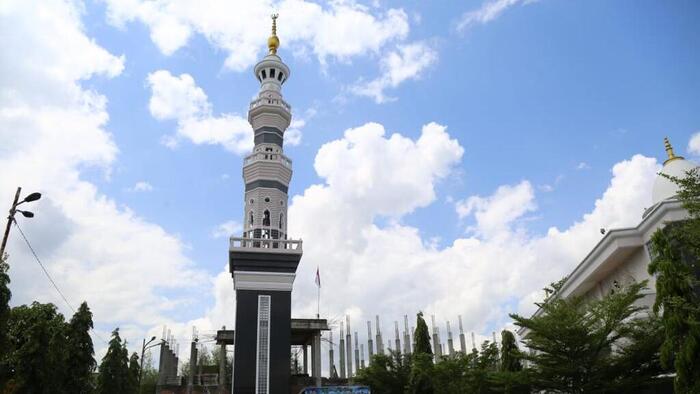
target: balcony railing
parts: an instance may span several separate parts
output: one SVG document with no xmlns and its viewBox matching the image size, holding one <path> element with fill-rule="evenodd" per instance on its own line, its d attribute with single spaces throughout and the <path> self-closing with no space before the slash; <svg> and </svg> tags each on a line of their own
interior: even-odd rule
<svg viewBox="0 0 700 394">
<path fill-rule="evenodd" d="M 302 253 L 302 241 L 300 240 L 277 239 L 265 238 L 256 238 L 230 237 L 230 250 L 239 250 L 262 251 L 269 252 Z"/>
<path fill-rule="evenodd" d="M 262 152 L 258 152 L 247 156 L 244 160 L 244 166 L 258 161 L 267 161 L 280 162 L 286 167 L 292 169 L 292 161 L 284 155 L 277 153 Z"/>
<path fill-rule="evenodd" d="M 287 102 L 282 99 L 262 97 L 251 101 L 249 109 L 251 110 L 257 107 L 262 105 L 279 106 L 283 107 L 291 112 L 291 106 Z"/>
</svg>

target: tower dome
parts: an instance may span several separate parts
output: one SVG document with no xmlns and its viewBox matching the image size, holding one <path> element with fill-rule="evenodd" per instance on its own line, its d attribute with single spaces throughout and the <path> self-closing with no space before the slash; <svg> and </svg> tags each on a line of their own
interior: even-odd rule
<svg viewBox="0 0 700 394">
<path fill-rule="evenodd" d="M 673 197 L 678 193 L 678 185 L 661 174 L 664 174 L 672 177 L 685 178 L 687 171 L 691 170 L 697 166 L 681 157 L 674 154 L 673 149 L 668 139 L 664 138 L 665 148 L 668 158 L 664 163 L 663 167 L 656 179 L 653 186 L 652 197 L 653 205 Z"/>
</svg>

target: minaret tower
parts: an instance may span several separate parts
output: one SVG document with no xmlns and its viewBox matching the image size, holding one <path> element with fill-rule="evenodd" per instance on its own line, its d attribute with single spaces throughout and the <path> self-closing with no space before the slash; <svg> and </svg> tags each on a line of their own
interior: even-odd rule
<svg viewBox="0 0 700 394">
<path fill-rule="evenodd" d="M 254 68 L 255 76 L 261 84 L 259 95 L 250 104 L 248 119 L 253 128 L 255 145 L 252 153 L 244 159 L 243 174 L 245 185 L 244 217 L 245 223 L 242 237 L 230 237 L 229 264 L 236 293 L 235 345 L 233 386 L 235 394 L 285 394 L 289 393 L 291 332 L 291 293 L 297 267 L 302 255 L 302 242 L 287 238 L 287 195 L 292 173 L 291 162 L 283 153 L 283 135 L 291 120 L 291 107 L 282 99 L 281 88 L 289 76 L 289 69 L 278 56 L 279 40 L 276 33 L 276 15 L 272 15 L 272 33 L 268 41 L 269 52 Z"/>
<path fill-rule="evenodd" d="M 277 15 L 272 15 L 272 34 L 268 40 L 269 54 L 254 67 L 255 75 L 261 85 L 258 97 L 251 102 L 248 115 L 248 120 L 254 131 L 254 150 L 244 159 L 243 176 L 245 182 L 244 227 L 244 237 L 268 239 L 287 239 L 287 216 L 288 188 L 292 173 L 292 162 L 283 154 L 283 135 L 291 121 L 291 107 L 282 99 L 281 88 L 290 75 L 289 69 L 276 53 L 280 43 L 276 33 L 276 23 Z"/>
</svg>

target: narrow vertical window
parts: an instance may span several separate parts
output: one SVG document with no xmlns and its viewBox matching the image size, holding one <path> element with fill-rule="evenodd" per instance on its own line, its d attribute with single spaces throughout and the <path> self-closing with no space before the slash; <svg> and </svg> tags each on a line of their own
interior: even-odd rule
<svg viewBox="0 0 700 394">
<path fill-rule="evenodd" d="M 257 336 L 256 374 L 256 394 L 269 394 L 269 353 L 270 331 L 270 320 L 271 298 L 269 295 L 258 295 L 258 313 Z"/>
<path fill-rule="evenodd" d="M 271 78 L 275 78 L 275 68 L 274 70 L 273 68 L 269 70 L 270 76 Z"/>
<path fill-rule="evenodd" d="M 249 216 L 249 226 L 253 226 L 254 224 L 254 215 L 253 211 L 250 211 Z"/>
<path fill-rule="evenodd" d="M 266 71 L 264 70 L 261 71 L 262 77 L 264 79 L 266 79 L 267 78 Z"/>
<path fill-rule="evenodd" d="M 283 221 L 284 217 L 282 213 L 280 213 L 279 222 L 279 229 L 283 229 Z"/>
<path fill-rule="evenodd" d="M 270 214 L 269 210 L 265 210 L 264 213 L 263 222 L 263 226 L 270 226 Z"/>
</svg>

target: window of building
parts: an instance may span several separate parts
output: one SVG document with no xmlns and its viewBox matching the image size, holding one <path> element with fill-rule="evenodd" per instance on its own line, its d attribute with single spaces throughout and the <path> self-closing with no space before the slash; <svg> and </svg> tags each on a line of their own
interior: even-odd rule
<svg viewBox="0 0 700 394">
<path fill-rule="evenodd" d="M 258 295 L 258 314 L 257 337 L 256 372 L 256 394 L 269 394 L 269 355 L 270 333 L 270 322 L 271 296 L 267 295 Z"/>
<path fill-rule="evenodd" d="M 261 71 L 262 77 L 264 79 L 266 79 L 267 78 L 266 71 L 264 70 Z"/>
<path fill-rule="evenodd" d="M 270 74 L 271 79 L 272 78 L 275 78 L 275 68 L 274 70 L 273 68 L 269 70 Z"/>
<path fill-rule="evenodd" d="M 270 201 L 270 197 L 265 197 L 264 201 L 267 203 L 271 202 Z"/>
<path fill-rule="evenodd" d="M 282 213 L 280 213 L 279 222 L 279 229 L 283 229 L 283 221 L 284 217 Z"/>
<path fill-rule="evenodd" d="M 253 211 L 250 211 L 249 216 L 249 226 L 253 226 L 254 222 L 254 215 Z"/>
<path fill-rule="evenodd" d="M 281 72 L 280 72 L 277 78 L 279 82 L 280 81 L 281 82 L 284 76 L 285 75 Z"/>
<path fill-rule="evenodd" d="M 263 226 L 270 226 L 270 214 L 269 210 L 265 210 L 264 212 L 263 221 Z"/>
</svg>

